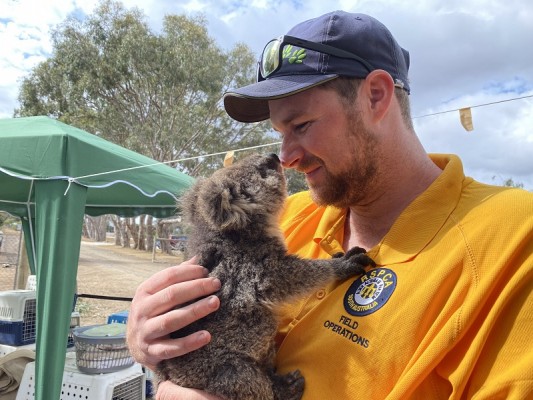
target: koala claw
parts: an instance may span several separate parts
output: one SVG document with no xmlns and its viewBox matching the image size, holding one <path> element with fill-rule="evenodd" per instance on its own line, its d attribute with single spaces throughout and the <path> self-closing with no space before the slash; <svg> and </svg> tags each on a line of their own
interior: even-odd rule
<svg viewBox="0 0 533 400">
<path fill-rule="evenodd" d="M 354 246 L 353 248 L 349 249 L 347 253 L 346 252 L 346 257 L 350 257 L 354 255 L 363 254 L 367 253 L 365 249 L 360 247 Z"/>
<path fill-rule="evenodd" d="M 276 390 L 275 397 L 276 400 L 300 400 L 303 394 L 305 384 L 305 380 L 299 370 L 294 371 L 289 373 L 278 378 L 283 381 L 282 385 L 277 387 L 281 390 Z"/>
<path fill-rule="evenodd" d="M 365 273 L 365 267 L 370 266 L 375 268 L 376 264 L 366 253 L 366 250 L 362 248 L 358 247 L 353 247 L 345 254 L 340 253 L 336 253 L 332 258 L 341 258 L 349 264 L 349 269 L 342 272 L 349 273 L 348 277 L 349 276 L 356 275 L 360 275 Z"/>
</svg>

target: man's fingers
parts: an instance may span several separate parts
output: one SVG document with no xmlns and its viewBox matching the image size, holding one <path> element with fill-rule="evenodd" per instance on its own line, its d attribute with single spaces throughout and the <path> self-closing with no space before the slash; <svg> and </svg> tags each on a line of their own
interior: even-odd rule
<svg viewBox="0 0 533 400">
<path fill-rule="evenodd" d="M 165 313 L 173 308 L 212 294 L 219 290 L 221 286 L 220 282 L 217 278 L 208 277 L 180 283 L 167 287 L 160 291 L 144 299 L 142 306 L 144 315 L 149 318 Z M 167 325 L 167 320 L 158 323 Z M 161 328 L 156 328 L 157 332 L 161 332 Z M 171 331 L 167 329 L 166 332 L 168 333 Z"/>
<path fill-rule="evenodd" d="M 168 335 L 173 332 L 183 328 L 195 321 L 206 316 L 219 308 L 220 304 L 220 300 L 215 296 L 210 296 L 190 304 L 181 308 L 175 309 L 150 319 L 145 322 L 143 329 L 146 330 L 146 339 L 151 340 Z"/>
<path fill-rule="evenodd" d="M 188 353 L 196 350 L 204 346 L 210 342 L 211 336 L 209 332 L 205 331 L 200 331 L 184 337 L 176 339 L 170 339 L 153 342 L 150 346 L 150 354 L 159 360 L 168 359 L 182 356 Z"/>
<path fill-rule="evenodd" d="M 182 282 L 196 279 L 206 277 L 208 273 L 207 269 L 199 265 L 195 264 L 196 257 L 193 258 L 184 262 L 179 265 L 170 267 L 158 272 L 140 284 L 137 290 L 137 294 L 142 295 L 151 295 L 159 292 L 170 285 Z"/>
<path fill-rule="evenodd" d="M 127 327 L 127 336 L 128 346 L 133 357 L 138 362 L 152 368 L 161 360 L 181 356 L 205 345 L 211 340 L 210 334 L 205 331 L 196 332 L 185 337 L 172 339 L 168 336 L 173 332 L 177 331 L 206 316 L 219 308 L 220 300 L 212 294 L 220 289 L 221 281 L 212 277 L 207 277 L 207 270 L 203 267 L 196 264 L 196 258 L 191 259 L 177 266 L 168 268 L 155 274 L 144 282 L 138 287 L 131 305 Z"/>
</svg>

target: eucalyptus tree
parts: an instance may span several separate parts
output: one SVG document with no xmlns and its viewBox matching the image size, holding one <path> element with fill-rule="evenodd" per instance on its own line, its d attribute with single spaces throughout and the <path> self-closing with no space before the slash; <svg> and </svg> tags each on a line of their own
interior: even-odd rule
<svg viewBox="0 0 533 400">
<path fill-rule="evenodd" d="M 249 147 L 272 141 L 267 123 L 242 124 L 230 119 L 224 111 L 221 103 L 222 95 L 228 88 L 245 85 L 254 81 L 256 70 L 256 58 L 246 44 L 238 43 L 228 50 L 222 49 L 208 34 L 205 18 L 201 16 L 165 15 L 159 32 L 151 28 L 144 13 L 136 8 L 127 9 L 119 1 L 105 0 L 100 2 L 91 15 L 72 14 L 52 31 L 52 54 L 39 64 L 22 80 L 19 93 L 19 106 L 14 116 L 48 115 L 97 135 L 159 161 L 165 162 L 192 176 L 205 175 L 222 166 L 223 156 L 211 157 L 207 155 L 245 147 Z M 152 240 L 148 237 L 148 248 Z"/>
<path fill-rule="evenodd" d="M 205 19 L 201 16 L 165 15 L 160 32 L 156 32 L 147 24 L 145 15 L 137 8 L 127 9 L 119 2 L 107 0 L 99 3 L 92 14 L 82 18 L 73 14 L 54 29 L 52 35 L 53 51 L 50 57 L 38 65 L 22 80 L 19 96 L 20 108 L 14 113 L 19 116 L 49 115 L 160 161 L 187 160 L 169 163 L 194 176 L 202 175 L 220 167 L 223 157 L 195 157 L 237 148 L 252 146 L 270 141 L 268 124 L 240 124 L 230 119 L 225 113 L 221 104 L 222 95 L 227 88 L 251 83 L 255 76 L 256 58 L 248 47 L 240 42 L 226 52 L 208 35 Z"/>
</svg>

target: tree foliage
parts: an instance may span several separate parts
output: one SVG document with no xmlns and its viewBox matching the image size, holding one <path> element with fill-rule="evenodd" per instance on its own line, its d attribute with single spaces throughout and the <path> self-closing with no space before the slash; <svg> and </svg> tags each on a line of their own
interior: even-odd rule
<svg viewBox="0 0 533 400">
<path fill-rule="evenodd" d="M 268 123 L 241 124 L 228 117 L 222 106 L 222 94 L 230 88 L 243 86 L 255 81 L 256 59 L 249 48 L 241 43 L 226 51 L 221 49 L 208 34 L 205 20 L 202 16 L 190 17 L 179 15 L 165 15 L 160 33 L 154 32 L 146 22 L 146 16 L 137 8 L 126 9 L 121 2 L 113 0 L 101 0 L 91 15 L 82 17 L 71 15 L 54 29 L 51 36 L 53 48 L 51 56 L 39 64 L 22 80 L 18 98 L 20 106 L 15 112 L 15 116 L 47 115 L 87 131 L 159 161 L 169 162 L 173 166 L 192 176 L 208 175 L 222 166 L 223 156 L 210 157 L 206 155 L 273 142 Z M 159 224 L 155 233 L 151 219 L 141 215 L 139 227 L 134 219 L 112 219 L 116 234 L 116 242 L 128 248 L 132 242 L 139 248 L 151 248 L 153 236 L 168 237 L 168 225 Z M 303 182 L 301 177 L 288 179 L 290 188 Z M 239 152 L 240 158 L 247 152 Z"/>
<path fill-rule="evenodd" d="M 252 82 L 255 74 L 255 57 L 246 45 L 238 44 L 228 51 L 223 51 L 208 34 L 203 16 L 191 17 L 175 15 L 165 15 L 160 33 L 153 32 L 148 25 L 144 14 L 136 8 L 127 9 L 119 2 L 112 0 L 102 0 L 92 14 L 81 20 L 72 15 L 54 29 L 52 36 L 53 50 L 51 57 L 36 66 L 22 82 L 19 95 L 20 108 L 14 113 L 18 116 L 47 115 L 101 136 L 111 141 L 160 161 L 190 159 L 175 164 L 183 171 L 193 176 L 204 175 L 221 166 L 223 157 L 206 157 L 198 159 L 193 157 L 269 142 L 267 124 L 240 124 L 228 117 L 221 104 L 222 95 L 228 88 L 242 86 Z"/>
<path fill-rule="evenodd" d="M 511 178 L 509 178 L 503 182 L 503 186 L 507 187 L 522 188 L 522 189 L 524 188 L 524 184 L 520 182 L 513 182 L 515 181 Z"/>
</svg>

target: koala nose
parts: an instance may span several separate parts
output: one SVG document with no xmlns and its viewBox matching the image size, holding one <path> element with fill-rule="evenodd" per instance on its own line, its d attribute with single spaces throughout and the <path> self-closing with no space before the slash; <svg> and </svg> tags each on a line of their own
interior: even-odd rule
<svg viewBox="0 0 533 400">
<path fill-rule="evenodd" d="M 278 162 L 280 161 L 278 155 L 274 153 L 269 153 L 271 154 L 267 155 L 273 159 Z"/>
<path fill-rule="evenodd" d="M 274 153 L 272 153 L 267 156 L 268 157 L 267 164 L 268 168 L 276 170 L 279 170 L 280 168 L 280 162 L 279 157 Z"/>
</svg>

